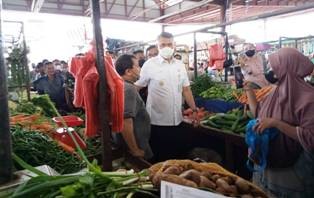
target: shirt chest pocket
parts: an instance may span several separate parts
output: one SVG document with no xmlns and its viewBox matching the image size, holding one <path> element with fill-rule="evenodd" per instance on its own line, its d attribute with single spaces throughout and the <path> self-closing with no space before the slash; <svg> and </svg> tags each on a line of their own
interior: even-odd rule
<svg viewBox="0 0 314 198">
<path fill-rule="evenodd" d="M 151 80 L 152 80 L 152 84 L 156 87 L 162 88 L 166 86 L 167 84 L 166 85 L 167 81 L 167 73 L 164 71 L 155 71 L 157 72 L 153 74 Z"/>
</svg>

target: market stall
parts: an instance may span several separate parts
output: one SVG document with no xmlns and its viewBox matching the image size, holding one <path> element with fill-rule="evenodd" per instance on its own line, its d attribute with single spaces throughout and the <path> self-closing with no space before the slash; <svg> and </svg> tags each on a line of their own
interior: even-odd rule
<svg viewBox="0 0 314 198">
<path fill-rule="evenodd" d="M 17 104 L 9 113 L 7 94 L 6 75 L 2 53 L 0 49 L 0 79 L 1 83 L 0 96 L 0 110 L 3 116 L 0 122 L 0 157 L 0 161 L 5 162 L 0 164 L 0 183 L 5 185 L 0 187 L 0 197 L 161 197 L 167 189 L 165 182 L 177 184 L 207 193 L 208 197 L 224 197 L 259 198 L 268 196 L 264 191 L 251 182 L 251 173 L 246 169 L 247 149 L 245 142 L 246 127 L 249 121 L 253 117 L 247 109 L 248 99 L 243 91 L 228 83 L 214 81 L 208 76 L 199 76 L 191 87 L 199 110 L 198 117 L 201 121 L 199 126 L 193 126 L 190 119 L 194 110 L 186 109 L 183 113 L 185 118 L 180 131 L 175 131 L 171 134 L 174 138 L 172 144 L 176 141 L 176 137 L 180 137 L 180 145 L 162 145 L 169 148 L 169 152 L 173 152 L 173 158 L 152 165 L 143 159 L 131 156 L 126 150 L 116 151 L 111 143 L 111 132 L 113 127 L 111 123 L 108 94 L 110 90 L 108 86 L 108 61 L 103 57 L 104 52 L 100 24 L 100 8 L 98 0 L 91 0 L 90 9 L 94 26 L 95 52 L 95 66 L 99 79 L 99 85 L 97 91 L 97 118 L 100 128 L 99 138 L 84 140 L 81 129 L 86 115 L 66 116 L 61 116 L 47 95 L 34 97 L 29 101 Z M 214 150 L 222 156 L 222 161 L 206 160 L 199 158 L 194 161 L 186 160 L 187 152 L 196 147 L 203 147 Z M 202 30 L 208 32 L 225 36 L 225 56 L 223 61 L 228 60 L 228 40 L 226 32 L 211 32 L 210 29 L 217 27 L 224 27 L 234 22 L 226 22 L 224 15 L 222 23 Z M 254 91 L 259 102 L 271 91 L 273 87 L 267 87 Z M 287 9 L 286 13 L 307 8 L 314 7 L 311 3 L 310 5 Z M 23 174 L 23 182 L 6 184 L 16 176 L 20 179 Z M 278 12 L 259 16 L 263 18 L 284 13 Z M 27 170 L 13 174 L 13 160 L 15 168 Z M 257 19 L 252 17 L 246 19 L 240 19 L 236 22 Z M 122 162 L 115 159 L 122 156 L 126 159 Z M 229 71 L 225 69 L 225 82 Z M 226 14 L 226 2 L 222 13 Z M 193 47 L 196 53 L 196 39 Z M 183 160 L 171 160 L 179 157 Z M 50 167 L 44 167 L 40 165 L 49 165 Z"/>
</svg>

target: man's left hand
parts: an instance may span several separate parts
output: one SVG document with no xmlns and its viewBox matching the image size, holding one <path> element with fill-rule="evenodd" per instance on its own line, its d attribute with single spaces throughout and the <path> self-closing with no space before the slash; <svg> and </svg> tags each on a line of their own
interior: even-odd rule
<svg viewBox="0 0 314 198">
<path fill-rule="evenodd" d="M 272 128 L 277 126 L 277 122 L 279 122 L 275 119 L 271 118 L 262 118 L 264 119 L 259 119 L 257 124 L 254 126 L 254 130 L 259 133 L 262 133 L 265 129 Z"/>
</svg>

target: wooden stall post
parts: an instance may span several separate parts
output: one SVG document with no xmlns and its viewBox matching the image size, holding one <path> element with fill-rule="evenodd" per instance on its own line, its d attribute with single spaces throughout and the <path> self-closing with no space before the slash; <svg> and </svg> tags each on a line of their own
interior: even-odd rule
<svg viewBox="0 0 314 198">
<path fill-rule="evenodd" d="M 0 162 L 0 184 L 3 183 L 10 181 L 12 178 L 12 168 L 11 147 L 11 143 L 10 130 L 9 121 L 8 100 L 7 79 L 6 72 L 6 68 L 3 55 L 3 42 L 4 42 L 2 34 L 2 0 L 0 0 L 0 119 Z"/>
<path fill-rule="evenodd" d="M 220 9 L 221 9 L 221 14 L 220 23 L 223 24 L 227 22 L 226 17 L 226 13 L 229 2 L 229 0 L 224 0 L 222 5 Z M 225 70 L 225 74 L 224 79 L 226 83 L 228 80 L 228 75 L 229 67 L 225 67 L 224 70 Z M 224 32 L 225 32 L 226 26 L 224 25 L 221 26 L 221 31 Z M 226 52 L 227 50 L 227 46 L 225 46 L 226 48 Z M 221 36 L 224 37 L 224 35 Z M 225 55 L 228 56 L 228 54 Z"/>
<path fill-rule="evenodd" d="M 198 70 L 197 65 L 197 45 L 196 32 L 193 33 L 194 48 L 193 46 L 194 60 L 194 74 L 196 80 L 197 77 L 197 72 L 198 72 L 197 68 Z"/>
<path fill-rule="evenodd" d="M 104 56 L 103 41 L 101 28 L 100 17 L 100 13 L 99 0 L 91 0 L 92 14 L 94 37 L 96 44 L 96 61 L 97 69 L 99 76 L 99 112 L 101 136 L 102 152 L 102 169 L 108 171 L 112 170 L 112 155 L 110 139 L 111 135 L 110 136 L 111 131 L 109 125 L 109 109 L 106 98 L 107 94 L 106 80 L 106 74 Z"/>
</svg>

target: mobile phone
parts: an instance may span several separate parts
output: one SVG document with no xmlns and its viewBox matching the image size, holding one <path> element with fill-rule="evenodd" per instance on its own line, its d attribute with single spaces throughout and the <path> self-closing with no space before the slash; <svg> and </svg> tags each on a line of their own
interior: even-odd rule
<svg viewBox="0 0 314 198">
<path fill-rule="evenodd" d="M 234 69 L 235 80 L 236 84 L 236 88 L 239 89 L 243 88 L 244 80 L 244 76 L 243 74 L 240 66 L 235 66 Z"/>
</svg>

